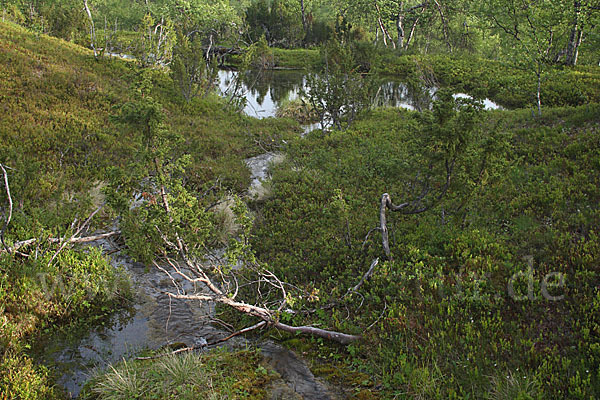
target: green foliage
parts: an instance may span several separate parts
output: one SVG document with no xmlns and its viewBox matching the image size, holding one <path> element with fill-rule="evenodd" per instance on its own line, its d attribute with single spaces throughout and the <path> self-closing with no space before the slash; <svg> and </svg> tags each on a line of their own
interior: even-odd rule
<svg viewBox="0 0 600 400">
<path fill-rule="evenodd" d="M 249 46 L 243 57 L 242 70 L 250 68 L 260 71 L 273 68 L 275 61 L 273 50 L 268 47 L 267 42 L 264 35 L 253 44 Z"/>
<path fill-rule="evenodd" d="M 215 58 L 208 60 L 204 57 L 201 40 L 195 36 L 190 37 L 180 30 L 177 30 L 177 43 L 174 48 L 173 55 L 173 60 L 170 65 L 171 78 L 176 86 L 180 91 L 185 100 L 189 102 L 195 97 L 200 96 L 204 96 L 213 88 L 218 72 Z"/>
<path fill-rule="evenodd" d="M 325 43 L 331 39 L 333 35 L 334 31 L 334 27 L 331 21 L 327 21 L 329 20 L 322 18 L 312 20 L 305 38 L 305 45 L 320 45 Z"/>
<path fill-rule="evenodd" d="M 38 400 L 60 399 L 58 391 L 53 386 L 48 371 L 42 367 L 35 367 L 31 359 L 21 355 L 16 355 L 10 352 L 3 353 L 3 356 L 0 365 L 0 392 L 5 399 L 13 398 L 17 399 Z"/>
<path fill-rule="evenodd" d="M 40 8 L 40 13 L 44 16 L 44 20 L 48 25 L 46 33 L 67 40 L 75 41 L 79 43 L 83 43 L 85 37 L 88 32 L 88 22 L 80 1 L 64 1 L 48 1 L 43 3 Z"/>
<path fill-rule="evenodd" d="M 75 216 L 90 213 L 92 205 L 89 192 L 102 178 L 103 169 L 110 164 L 116 164 L 129 150 L 128 146 L 118 142 L 108 118 L 112 104 L 126 98 L 126 77 L 128 73 L 126 63 L 95 62 L 85 49 L 46 36 L 36 37 L 19 27 L 4 24 L 0 26 L 0 61 L 4 66 L 0 83 L 5 116 L 0 123 L 0 162 L 12 168 L 10 176 L 16 215 L 23 213 L 32 227 L 60 215 L 61 222 L 70 223 Z M 35 213 L 44 214 L 41 220 Z"/>
<path fill-rule="evenodd" d="M 144 68 L 152 66 L 164 66 L 170 64 L 173 54 L 173 47 L 176 41 L 176 38 L 172 20 L 168 18 L 161 18 L 160 22 L 156 22 L 150 14 L 146 14 L 139 28 L 140 37 L 133 50 L 133 54 L 141 67 Z"/>
<path fill-rule="evenodd" d="M 319 117 L 321 124 L 324 129 L 331 126 L 337 129 L 344 129 L 350 126 L 359 115 L 371 105 L 370 101 L 373 96 L 375 87 L 372 80 L 360 74 L 355 64 L 354 58 L 349 48 L 344 46 L 339 42 L 332 40 L 322 51 L 325 67 L 321 73 L 310 74 L 307 78 L 307 90 L 304 94 L 313 109 Z"/>
<path fill-rule="evenodd" d="M 305 34 L 301 22 L 300 14 L 296 4 L 290 2 L 279 0 L 256 0 L 246 9 L 246 22 L 248 25 L 250 38 L 254 42 L 265 36 L 269 46 L 289 48 L 298 46 L 303 39 Z"/>
<path fill-rule="evenodd" d="M 477 115 L 477 106 L 450 106 L 448 94 L 442 94 L 432 112 L 420 114 L 397 110 L 376 110 L 366 114 L 345 132 L 335 132 L 323 137 L 314 134 L 289 145 L 289 160 L 274 171 L 271 196 L 262 203 L 253 243 L 260 259 L 269 262 L 275 272 L 300 289 L 301 297 L 294 306 L 314 310 L 343 297 L 340 306 L 313 314 L 330 328 L 363 333 L 365 340 L 347 351 L 326 347 L 326 358 L 350 358 L 346 368 L 367 372 L 383 385 L 382 398 L 408 394 L 429 398 L 595 398 L 600 393 L 597 349 L 598 337 L 598 252 L 596 227 L 600 222 L 598 181 L 598 105 L 548 110 L 543 119 L 532 119 L 530 111 L 485 113 L 483 121 Z M 455 153 L 458 157 L 448 192 L 429 212 L 415 216 L 387 213 L 393 260 L 381 263 L 357 294 L 342 297 L 362 276 L 373 258 L 382 256 L 380 237 L 376 230 L 365 239 L 365 234 L 377 224 L 380 194 L 388 192 L 396 204 L 414 198 L 430 164 L 435 172 L 446 155 Z M 292 316 L 294 323 L 306 323 L 304 317 Z M 433 189 L 444 182 L 432 180 Z M 318 298 L 307 296 L 318 289 Z M 530 268 L 525 256 L 533 256 Z"/>
<path fill-rule="evenodd" d="M 22 260 L 5 254 L 0 257 L 0 372 L 0 392 L 15 398 L 42 399 L 59 398 L 59 392 L 54 387 L 52 376 L 46 368 L 40 365 L 26 354 L 42 333 L 49 333 L 63 326 L 90 325 L 101 319 L 131 299 L 131 294 L 128 281 L 122 272 L 111 266 L 98 249 L 78 250 L 63 250 L 52 265 L 48 265 L 54 250 L 45 246 L 40 246 L 41 257 Z"/>
<path fill-rule="evenodd" d="M 168 5 L 168 12 L 172 19 L 182 28 L 184 28 L 186 34 L 190 34 L 193 32 L 208 42 L 218 42 L 230 40 L 234 42 L 238 35 L 242 24 L 240 18 L 232 6 L 229 1 L 219 0 L 202 1 L 198 0 L 187 1 L 177 0 Z"/>
<path fill-rule="evenodd" d="M 275 66 L 280 68 L 299 69 L 305 69 L 309 70 L 315 66 L 321 65 L 321 59 L 319 50 L 313 49 L 287 49 L 273 48 Z"/>
<path fill-rule="evenodd" d="M 137 154 L 127 169 L 127 174 L 118 170 L 114 171 L 107 192 L 109 202 L 121 218 L 121 228 L 131 253 L 139 260 L 149 263 L 157 253 L 168 253 L 178 249 L 168 247 L 167 243 L 177 243 L 181 240 L 193 249 L 202 246 L 210 228 L 209 217 L 198 197 L 186 189 L 182 181 L 182 175 L 191 161 L 190 156 L 175 154 L 176 148 L 183 138 L 168 129 L 161 104 L 154 100 L 149 93 L 151 82 L 148 70 L 142 72 L 138 86 L 139 97 L 134 101 L 123 105 L 116 119 L 126 126 L 141 134 L 141 141 Z M 129 204 L 135 193 L 140 193 L 148 203 L 133 207 Z"/>
<path fill-rule="evenodd" d="M 92 13 L 97 29 L 104 26 L 105 22 L 109 24 L 116 24 L 117 29 L 132 31 L 142 20 L 148 11 L 145 2 L 134 2 L 119 0 L 93 0 L 88 3 Z"/>
<path fill-rule="evenodd" d="M 265 29 L 269 26 L 270 11 L 269 6 L 269 2 L 266 0 L 254 0 L 246 10 L 245 20 L 249 27 L 249 33 L 254 40 L 257 40 L 266 35 Z"/>
</svg>

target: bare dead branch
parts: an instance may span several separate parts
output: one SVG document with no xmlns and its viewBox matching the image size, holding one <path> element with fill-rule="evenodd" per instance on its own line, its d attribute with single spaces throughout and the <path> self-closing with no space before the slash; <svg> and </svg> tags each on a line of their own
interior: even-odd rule
<svg viewBox="0 0 600 400">
<path fill-rule="evenodd" d="M 188 280 L 205 284 L 210 291 L 206 293 L 201 293 L 187 294 L 166 292 L 165 294 L 172 298 L 187 300 L 195 300 L 213 302 L 222 304 L 231 307 L 240 312 L 260 318 L 264 323 L 281 330 L 293 333 L 303 333 L 331 340 L 336 341 L 342 344 L 346 344 L 358 339 L 360 337 L 308 326 L 296 327 L 281 323 L 276 319 L 276 315 L 282 310 L 285 303 L 285 298 L 281 303 L 278 310 L 274 311 L 267 308 L 249 304 L 244 302 L 237 301 L 225 295 L 210 279 L 197 263 L 191 266 L 200 273 L 201 277 L 193 279 L 182 273 L 174 261 L 169 263 L 176 268 L 176 272 Z M 270 286 L 274 287 L 285 292 L 283 283 L 273 274 L 269 271 L 262 273 L 260 281 L 266 282 Z"/>
<path fill-rule="evenodd" d="M 272 326 L 283 331 L 291 333 L 300 333 L 335 341 L 341 344 L 345 345 L 360 339 L 362 338 L 359 336 L 353 335 L 332 331 L 322 329 L 309 326 L 304 326 L 296 327 L 285 324 L 278 322 L 274 322 Z"/>
<path fill-rule="evenodd" d="M 361 248 L 361 250 L 365 250 L 364 249 L 369 238 L 371 234 L 375 231 L 380 231 L 381 229 L 378 225 L 377 227 L 370 229 L 366 235 L 362 245 Z"/>
<path fill-rule="evenodd" d="M 199 346 L 191 346 L 183 348 L 178 349 L 171 352 L 145 357 L 136 357 L 135 360 L 151 360 L 156 359 L 167 356 L 195 350 L 205 347 L 212 346 L 222 343 L 229 340 L 234 337 L 263 327 L 267 325 L 266 321 L 262 321 L 254 325 L 235 332 L 224 338 L 219 339 L 213 342 L 207 343 L 203 345 Z"/>
<path fill-rule="evenodd" d="M 210 318 L 211 323 L 215 323 L 222 326 L 222 327 L 231 332 L 235 331 L 234 330 L 233 326 L 230 324 L 218 318 L 217 318 L 214 317 Z"/>
<path fill-rule="evenodd" d="M 378 318 L 371 324 L 365 329 L 368 330 L 370 329 L 379 322 L 385 313 L 385 312 L 387 308 L 387 301 L 384 301 L 384 308 Z"/>
<path fill-rule="evenodd" d="M 86 243 L 95 241 L 111 237 L 122 233 L 118 230 L 101 234 L 82 237 L 77 237 L 68 239 L 63 243 L 71 244 Z M 9 252 L 15 252 L 20 249 L 41 241 L 40 239 L 36 238 L 25 240 L 17 242 L 11 247 L 7 249 L 0 249 L 0 253 Z M 64 238 L 48 238 L 46 242 L 53 243 L 60 243 Z"/>
<path fill-rule="evenodd" d="M 210 346 L 225 342 L 236 336 L 261 328 L 267 325 L 267 321 L 262 321 L 252 326 L 235 332 L 224 338 L 218 340 L 214 342 L 209 343 L 206 345 Z"/>
<path fill-rule="evenodd" d="M 103 204 L 91 213 L 89 217 L 85 220 L 83 224 L 80 225 L 76 231 L 69 240 L 64 240 L 64 238 L 60 238 L 60 244 L 59 248 L 53 255 L 47 265 L 50 266 L 54 260 L 65 247 L 68 243 L 72 243 L 72 239 L 73 240 L 78 237 L 78 236 L 82 231 L 90 223 L 92 219 L 103 207 Z"/>
<path fill-rule="evenodd" d="M 8 210 L 4 225 L 0 233 L 0 239 L 4 248 L 6 252 L 11 253 L 10 249 L 7 246 L 4 239 L 4 235 L 12 217 L 13 204 L 11 195 L 10 190 L 8 175 L 4 165 L 0 164 L 0 168 L 3 174 L 4 184 L 7 196 L 8 202 Z"/>
<path fill-rule="evenodd" d="M 389 201 L 390 204 L 392 200 L 389 200 L 389 194 L 385 193 L 381 197 L 380 212 L 380 230 L 382 234 L 382 242 L 385 255 L 389 260 L 391 258 L 391 254 L 389 246 L 389 238 L 387 226 L 386 215 L 385 211 Z"/>
<path fill-rule="evenodd" d="M 95 241 L 118 235 L 121 233 L 119 230 L 114 230 L 116 231 L 111 231 L 106 233 L 95 235 L 87 236 L 85 237 L 73 238 L 68 241 L 71 243 L 86 243 Z M 50 238 L 49 241 L 54 243 L 58 240 L 54 238 Z"/>
<path fill-rule="evenodd" d="M 372 275 L 376 266 L 377 266 L 379 262 L 379 258 L 375 258 L 372 262 L 368 271 L 366 272 L 358 283 L 358 284 L 353 287 L 348 289 L 346 293 L 346 295 L 353 292 L 357 292 L 359 288 L 363 285 L 365 281 L 369 279 Z"/>
<path fill-rule="evenodd" d="M 183 294 L 184 292 L 183 288 L 177 282 L 170 272 L 159 265 L 157 262 L 153 261 L 153 263 L 157 269 L 164 273 L 168 276 L 171 281 L 173 285 L 177 290 L 178 294 Z"/>
</svg>

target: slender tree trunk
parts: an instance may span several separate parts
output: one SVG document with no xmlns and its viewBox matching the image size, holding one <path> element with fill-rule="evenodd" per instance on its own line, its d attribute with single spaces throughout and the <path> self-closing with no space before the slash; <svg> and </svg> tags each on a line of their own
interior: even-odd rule
<svg viewBox="0 0 600 400">
<path fill-rule="evenodd" d="M 385 33 L 385 29 L 382 22 L 380 17 L 378 15 L 378 20 L 379 26 L 382 31 L 382 35 L 385 48 L 386 47 L 388 47 L 387 42 L 386 36 Z"/>
<path fill-rule="evenodd" d="M 420 17 L 417 17 L 414 22 L 411 28 L 410 34 L 405 42 L 405 46 L 407 49 L 412 40 L 413 39 L 416 28 L 420 19 Z"/>
<path fill-rule="evenodd" d="M 388 194 L 384 193 L 381 198 L 380 211 L 380 227 L 382 235 L 382 242 L 385 256 L 389 261 L 391 258 L 391 253 L 389 245 L 389 238 L 387 226 L 386 213 L 386 209 L 388 202 L 392 202 L 391 201 Z"/>
<path fill-rule="evenodd" d="M 579 24 L 580 4 L 579 0 L 574 0 L 574 12 L 570 35 L 567 45 L 565 61 L 565 64 L 572 66 L 576 65 L 579 44 L 581 43 L 581 31 L 579 28 Z"/>
<path fill-rule="evenodd" d="M 565 65 L 574 65 L 573 61 L 575 50 L 575 44 L 578 31 L 576 25 L 572 27 L 572 28 L 567 45 L 566 55 L 565 60 Z"/>
<path fill-rule="evenodd" d="M 300 0 L 302 22 L 305 38 L 308 33 L 307 18 L 306 20 L 305 7 L 304 0 Z"/>
<path fill-rule="evenodd" d="M 0 240 L 5 249 L 8 253 L 12 253 L 8 247 L 5 243 L 4 239 L 4 235 L 8 226 L 10 223 L 12 217 L 13 205 L 12 197 L 10 191 L 9 181 L 8 178 L 8 174 L 4 166 L 0 163 L 0 168 L 3 172 L 4 184 L 6 192 L 8 203 L 8 209 L 6 213 L 5 222 L 0 232 Z"/>
<path fill-rule="evenodd" d="M 441 5 L 438 0 L 434 0 L 435 5 L 436 4 L 441 21 L 443 25 L 443 29 L 444 39 L 448 48 L 451 53 L 452 51 L 452 46 L 450 42 L 449 33 L 449 27 Z"/>
<path fill-rule="evenodd" d="M 84 7 L 90 21 L 90 36 L 91 46 L 93 50 L 95 58 L 96 56 L 97 58 L 96 43 L 95 30 L 94 23 L 90 9 L 89 9 L 87 0 L 84 0 Z"/>
<path fill-rule="evenodd" d="M 405 30 L 403 25 L 404 21 L 404 2 L 400 1 L 399 6 L 396 22 L 397 34 L 398 34 L 397 41 L 397 47 L 398 49 L 402 49 L 404 45 Z"/>
<path fill-rule="evenodd" d="M 583 37 L 583 33 L 581 29 L 578 32 L 578 37 L 577 39 L 573 57 L 573 61 L 572 65 L 574 66 L 577 65 L 578 55 L 579 50 Z"/>
<path fill-rule="evenodd" d="M 403 27 L 403 23 L 404 17 L 399 14 L 398 15 L 396 23 L 398 36 L 397 41 L 397 48 L 401 50 L 404 46 L 404 40 L 405 32 Z"/>
<path fill-rule="evenodd" d="M 541 104 L 541 79 L 542 69 L 540 64 L 538 61 L 537 71 L 536 69 L 537 83 L 537 92 L 536 94 L 537 98 L 538 116 L 542 117 L 540 116 L 542 115 Z"/>
<path fill-rule="evenodd" d="M 395 47 L 396 49 L 396 44 L 386 28 L 381 17 L 381 12 L 379 6 L 375 0 L 374 4 L 378 15 L 378 21 L 383 34 L 384 42 L 384 43 L 387 48 L 387 42 L 386 37 L 389 39 L 394 49 Z"/>
</svg>

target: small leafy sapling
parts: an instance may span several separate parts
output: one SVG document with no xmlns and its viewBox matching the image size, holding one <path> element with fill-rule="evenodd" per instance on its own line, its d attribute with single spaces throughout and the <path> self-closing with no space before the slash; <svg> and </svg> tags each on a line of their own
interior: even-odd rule
<svg viewBox="0 0 600 400">
<path fill-rule="evenodd" d="M 131 252 L 137 259 L 148 262 L 152 260 L 155 254 L 165 254 L 169 252 L 164 243 L 188 243 L 190 250 L 201 248 L 212 227 L 211 218 L 199 196 L 186 188 L 183 183 L 184 172 L 191 162 L 191 156 L 178 151 L 183 138 L 167 128 L 161 104 L 152 97 L 149 84 L 151 72 L 147 71 L 142 75 L 137 88 L 138 97 L 133 101 L 123 105 L 114 118 L 138 143 L 138 149 L 135 159 L 124 169 L 114 168 L 111 173 L 109 187 L 107 192 L 109 202 L 120 216 L 121 229 Z M 131 201 L 135 197 L 142 203 L 132 207 Z"/>
</svg>

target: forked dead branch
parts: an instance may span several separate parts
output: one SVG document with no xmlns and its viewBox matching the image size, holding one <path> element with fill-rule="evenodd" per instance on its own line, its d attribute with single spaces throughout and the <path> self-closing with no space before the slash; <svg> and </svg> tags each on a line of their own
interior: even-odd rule
<svg viewBox="0 0 600 400">
<path fill-rule="evenodd" d="M 280 292 L 279 300 L 273 302 L 279 305 L 276 309 L 265 305 L 256 305 L 236 299 L 239 293 L 239 285 L 233 269 L 228 274 L 223 271 L 231 268 L 224 265 L 204 265 L 189 255 L 182 240 L 176 234 L 176 242 L 174 243 L 163 236 L 164 244 L 178 255 L 179 261 L 165 255 L 162 260 L 171 268 L 171 272 L 154 261 L 154 265 L 165 273 L 171 280 L 177 292 L 165 292 L 168 296 L 175 299 L 205 301 L 221 304 L 232 308 L 239 312 L 259 318 L 262 322 L 233 334 L 219 342 L 227 340 L 242 333 L 266 326 L 270 326 L 286 332 L 293 333 L 305 334 L 334 341 L 346 345 L 361 338 L 359 336 L 323 329 L 311 326 L 293 326 L 281 322 L 279 316 L 284 310 L 288 298 L 284 283 L 273 273 L 261 267 L 256 263 L 247 265 L 257 274 L 256 279 L 250 283 L 258 287 L 257 292 L 260 298 L 260 285 L 265 286 Z M 192 293 L 187 293 L 177 281 L 177 276 L 190 283 L 197 289 Z M 170 209 L 167 196 L 161 196 L 164 210 L 170 215 Z M 216 273 L 209 275 L 209 269 Z M 166 189 L 161 186 L 161 193 Z M 214 279 L 220 279 L 219 283 Z"/>
</svg>

